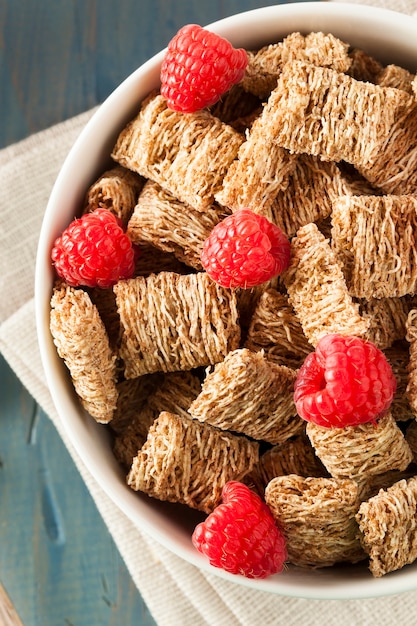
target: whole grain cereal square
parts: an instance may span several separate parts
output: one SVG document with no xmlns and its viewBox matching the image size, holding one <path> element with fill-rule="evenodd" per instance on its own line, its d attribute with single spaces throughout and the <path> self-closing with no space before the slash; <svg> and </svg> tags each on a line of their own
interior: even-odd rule
<svg viewBox="0 0 417 626">
<path fill-rule="evenodd" d="M 406 422 L 415 417 L 410 404 L 407 393 L 407 388 L 409 377 L 409 372 L 408 374 L 410 356 L 407 341 L 398 341 L 384 351 L 385 356 L 390 364 L 396 380 L 397 385 L 390 409 L 394 419 L 398 422 Z"/>
<path fill-rule="evenodd" d="M 157 183 L 148 180 L 140 194 L 132 215 L 128 223 L 127 234 L 133 242 L 139 245 L 143 242 L 150 244 L 166 252 L 172 253 L 182 262 L 198 270 L 203 270 L 200 255 L 205 240 L 209 235 L 211 231 L 226 215 L 225 209 L 212 204 L 205 212 L 198 211 L 189 205 L 179 201 Z"/>
<path fill-rule="evenodd" d="M 361 534 L 361 541 L 365 550 L 369 555 L 369 568 L 374 577 L 380 577 L 414 562 L 417 558 L 417 477 L 413 477 L 407 480 L 401 480 L 385 490 L 381 490 L 377 495 L 362 503 L 356 516 Z"/>
<path fill-rule="evenodd" d="M 266 441 L 273 444 L 284 441 L 301 431 L 304 427 L 304 423 L 298 415 L 293 401 L 293 390 L 296 374 L 294 370 L 267 361 L 261 352 L 252 352 L 244 347 L 230 352 L 222 362 L 218 363 L 203 381 L 201 392 L 191 405 L 189 412 L 193 418 L 221 429 L 240 433 L 257 440 Z"/>
<path fill-rule="evenodd" d="M 269 98 L 263 114 L 270 122 L 270 131 L 277 143 L 291 152 L 313 154 L 325 160 L 338 162 L 344 160 L 358 168 L 362 166 L 368 168 L 374 163 L 395 121 L 410 102 L 410 96 L 401 90 L 386 88 L 356 80 L 349 76 L 329 68 L 318 67 L 298 61 L 285 64 L 280 75 L 277 86 Z"/>
<path fill-rule="evenodd" d="M 412 411 L 415 416 L 417 416 L 417 309 L 413 308 L 409 313 L 406 324 L 406 339 L 409 345 L 409 361 L 407 369 L 407 381 L 406 394 Z"/>
<path fill-rule="evenodd" d="M 259 462 L 254 468 L 252 472 L 245 477 L 244 482 L 247 484 L 253 484 L 258 492 L 263 496 L 267 485 L 272 479 L 278 476 L 282 476 L 293 474 L 304 477 L 328 477 L 327 471 L 316 455 L 312 446 L 304 430 L 287 441 L 274 445 L 262 454 L 260 455 Z"/>
<path fill-rule="evenodd" d="M 397 297 L 416 293 L 417 287 L 417 196 L 404 196 L 384 195 L 382 196 L 343 196 L 333 202 L 332 223 L 332 247 L 343 268 L 350 295 L 364 299 Z"/>
<path fill-rule="evenodd" d="M 146 405 L 138 410 L 132 422 L 124 429 L 115 435 L 113 442 L 112 450 L 115 457 L 125 471 L 129 471 L 134 459 L 146 441 L 150 428 L 157 417 L 151 407 Z"/>
<path fill-rule="evenodd" d="M 134 420 L 147 403 L 148 398 L 161 384 L 163 380 L 164 374 L 160 373 L 155 373 L 131 379 L 123 380 L 117 383 L 118 396 L 116 409 L 113 416 L 110 426 L 113 433 L 118 434 L 123 432 Z"/>
<path fill-rule="evenodd" d="M 406 296 L 404 297 L 363 299 L 359 300 L 359 309 L 361 316 L 370 321 L 370 326 L 365 338 L 374 343 L 379 349 L 383 350 L 392 346 L 396 342 L 405 339 L 407 317 L 411 306 L 411 299 Z"/>
<path fill-rule="evenodd" d="M 358 171 L 376 187 L 388 195 L 414 195 L 417 187 L 417 106 L 416 98 L 401 90 L 397 90 L 409 98 L 409 103 L 396 118 L 373 160 L 368 163 L 364 163 L 358 166 Z"/>
<path fill-rule="evenodd" d="M 81 289 L 71 287 L 63 283 L 59 283 L 54 289 L 51 300 L 50 325 L 51 334 L 59 355 L 64 361 L 70 373 L 75 390 L 85 410 L 99 423 L 109 423 L 116 409 L 118 394 L 116 384 L 117 376 L 116 357 L 111 348 L 105 327 L 99 315 L 97 307 L 93 304 L 87 292 Z"/>
<path fill-rule="evenodd" d="M 166 372 L 188 370 L 217 363 L 223 359 L 229 351 L 237 348 L 240 340 L 240 333 L 235 292 L 218 286 L 205 272 L 193 274 L 181 275 L 169 272 L 162 272 L 146 277 L 140 277 L 118 282 L 114 287 L 122 328 L 120 355 L 125 365 L 125 378 L 131 378 L 158 371 Z"/>
<path fill-rule="evenodd" d="M 290 177 L 288 186 L 284 191 L 279 191 L 268 210 L 263 211 L 267 218 L 278 226 L 289 237 L 294 236 L 299 228 L 308 224 L 326 219 L 331 213 L 333 200 L 342 195 L 349 193 L 349 185 L 334 162 L 325 162 L 316 156 L 304 155 L 299 155 L 295 168 Z"/>
<path fill-rule="evenodd" d="M 328 428 L 312 423 L 307 424 L 306 431 L 317 455 L 332 477 L 359 480 L 366 476 L 378 474 L 393 470 L 405 470 L 412 461 L 412 454 L 409 446 L 402 432 L 390 412 L 376 422 L 372 422 L 340 428 Z"/>
<path fill-rule="evenodd" d="M 244 140 L 243 136 L 205 110 L 185 115 L 168 108 L 165 98 L 158 94 L 153 94 L 143 102 L 140 112 L 121 132 L 113 149 L 112 156 L 116 162 L 158 183 L 175 197 L 201 211 L 205 211 L 213 202 L 215 194 L 220 187 L 225 173 L 237 154 L 239 147 Z"/>
<path fill-rule="evenodd" d="M 286 188 L 289 182 L 289 177 L 295 166 L 297 156 L 291 154 L 275 142 L 264 108 L 260 116 L 255 119 L 249 131 L 247 139 L 240 147 L 236 158 L 230 165 L 224 177 L 221 187 L 215 195 L 215 200 L 221 205 L 234 211 L 244 207 L 248 207 L 261 214 L 268 210 L 278 192 Z"/>
<path fill-rule="evenodd" d="M 284 532 L 289 561 L 295 565 L 309 568 L 328 567 L 341 562 L 357 563 L 367 557 L 358 538 L 358 527 L 355 517 L 360 504 L 357 484 L 354 480 L 319 477 L 304 477 L 292 474 L 274 478 L 268 484 L 265 491 L 265 500 L 270 508 L 275 519 Z"/>
<path fill-rule="evenodd" d="M 357 80 L 376 84 L 378 77 L 383 69 L 383 65 L 371 55 L 362 49 L 360 48 L 354 48 L 348 52 L 351 60 L 351 64 L 347 72 L 351 76 Z"/>
<path fill-rule="evenodd" d="M 149 428 L 162 411 L 167 411 L 183 417 L 190 417 L 188 411 L 189 407 L 200 391 L 201 386 L 199 378 L 190 371 L 143 376 L 135 379 L 125 381 L 121 384 L 130 386 L 135 383 L 138 388 L 132 397 L 124 399 L 123 404 L 126 408 L 126 413 L 131 417 L 127 423 L 127 417 L 123 418 L 124 428 L 120 418 L 118 425 L 118 431 L 114 439 L 113 451 L 116 457 L 123 466 L 130 468 L 135 456 L 146 440 Z M 148 392 L 144 399 L 143 392 L 147 386 Z M 147 379 L 147 383 L 140 385 L 141 379 Z M 111 430 L 114 430 L 114 417 Z M 120 412 L 123 407 L 118 405 Z M 154 381 L 159 381 L 157 387 Z"/>
<path fill-rule="evenodd" d="M 130 487 L 136 491 L 141 491 L 157 499 L 185 504 L 194 509 L 209 513 L 220 503 L 222 487 L 230 480 L 241 480 L 253 467 L 259 458 L 259 444 L 244 437 L 221 431 L 211 426 L 164 411 L 152 424 L 146 441 L 133 461 L 127 480 Z"/>
<path fill-rule="evenodd" d="M 368 500 L 378 494 L 381 489 L 385 490 L 392 486 L 395 483 L 401 480 L 407 480 L 415 475 L 415 470 L 412 465 L 406 470 L 401 471 L 397 470 L 391 470 L 378 474 L 370 475 L 358 480 L 357 482 L 359 487 L 359 495 L 361 502 Z"/>
<path fill-rule="evenodd" d="M 313 351 L 313 347 L 309 342 L 304 334 L 300 322 L 288 300 L 288 296 L 274 289 L 268 289 L 261 295 L 253 313 L 249 326 L 245 346 L 254 352 L 262 350 L 268 359 L 278 364 L 287 366 L 295 369 L 299 368 L 307 355 Z"/>
<path fill-rule="evenodd" d="M 413 94 L 412 82 L 414 77 L 414 75 L 405 68 L 394 64 L 389 64 L 382 69 L 377 78 L 376 84 L 386 87 L 392 87 L 403 90 L 410 94 Z"/>
<path fill-rule="evenodd" d="M 338 71 L 344 72 L 348 70 L 351 64 L 351 60 L 348 53 L 349 45 L 332 35 L 321 32 L 313 32 L 303 35 L 299 32 L 292 32 L 280 42 L 267 45 L 255 52 L 251 52 L 245 74 L 241 82 L 244 89 L 255 94 L 263 99 L 267 98 L 271 92 L 276 86 L 279 74 L 284 64 L 293 60 L 303 60 L 318 66 L 332 67 Z"/>
<path fill-rule="evenodd" d="M 104 172 L 88 189 L 85 200 L 84 213 L 91 212 L 98 208 L 104 208 L 109 210 L 117 216 L 122 222 L 125 228 L 136 203 L 138 195 L 145 183 L 145 179 L 140 176 L 136 173 L 119 165 L 115 165 L 114 167 Z"/>
<path fill-rule="evenodd" d="M 358 309 L 358 305 L 354 303 L 347 287 L 341 267 L 327 239 L 320 232 L 317 225 L 311 223 L 299 229 L 296 236 L 291 242 L 291 260 L 289 268 L 282 276 L 288 292 L 289 300 L 295 311 L 305 334 L 311 344 L 315 346 L 323 335 L 333 333 L 363 337 L 369 329 L 369 321 L 360 316 Z"/>
<path fill-rule="evenodd" d="M 190 417 L 189 411 L 191 404 L 201 391 L 201 384 L 200 379 L 194 372 L 188 371 L 165 373 L 163 379 L 159 387 L 148 397 L 147 404 L 158 414 L 163 411 L 167 411 L 183 417 Z"/>
</svg>

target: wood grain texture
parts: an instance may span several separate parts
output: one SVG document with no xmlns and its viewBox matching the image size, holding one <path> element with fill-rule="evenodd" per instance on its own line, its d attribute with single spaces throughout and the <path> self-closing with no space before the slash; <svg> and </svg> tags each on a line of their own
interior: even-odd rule
<svg viewBox="0 0 417 626">
<path fill-rule="evenodd" d="M 113 626 L 127 625 L 151 626 L 155 623 L 147 610 L 89 493 L 52 423 L 40 410 L 2 359 L 0 363 L 1 397 L 0 418 L 0 579 L 24 626 L 90 626 L 94 625 Z"/>
<path fill-rule="evenodd" d="M 168 41 L 183 24 L 193 22 L 204 25 L 238 12 L 281 3 L 273 0 L 212 0 L 208 2 L 196 2 L 192 0 L 125 0 L 118 2 L 110 0 L 1 0 L 0 5 L 0 110 L 5 124 L 0 124 L 0 148 L 10 143 L 101 103 L 122 80 L 147 59 L 167 45 Z"/>
</svg>

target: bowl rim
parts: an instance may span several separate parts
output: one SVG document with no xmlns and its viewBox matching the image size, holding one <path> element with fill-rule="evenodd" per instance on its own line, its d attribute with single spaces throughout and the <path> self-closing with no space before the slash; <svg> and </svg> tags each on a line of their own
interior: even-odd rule
<svg viewBox="0 0 417 626">
<path fill-rule="evenodd" d="M 61 425 L 78 458 L 115 506 L 142 531 L 185 561 L 208 573 L 251 588 L 291 597 L 315 599 L 354 599 L 386 596 L 417 589 L 417 563 L 378 579 L 372 578 L 370 574 L 339 583 L 333 580 L 332 568 L 323 568 L 312 576 L 310 571 L 297 571 L 297 583 L 280 575 L 261 580 L 255 580 L 233 575 L 211 566 L 191 545 L 187 547 L 166 523 L 161 523 L 159 514 L 126 485 L 115 462 L 110 469 L 115 476 L 107 483 L 93 458 L 89 444 L 97 437 L 96 423 L 75 404 L 67 374 L 62 376 L 64 366 L 57 354 L 49 329 L 50 298 L 53 281 L 53 272 L 50 261 L 50 250 L 54 238 L 51 225 L 55 223 L 54 231 L 62 229 L 69 221 L 63 216 L 60 224 L 56 222 L 57 205 L 72 176 L 79 176 L 79 154 L 83 147 L 90 144 L 110 113 L 114 113 L 117 103 L 129 94 L 137 83 L 149 75 L 158 80 L 160 64 L 166 49 L 163 49 L 145 62 L 126 78 L 95 111 L 72 146 L 58 174 L 47 204 L 41 227 L 36 258 L 35 279 L 35 313 L 37 334 L 41 357 L 46 379 Z M 325 25 L 328 19 L 349 15 L 352 24 L 344 30 L 359 28 L 361 21 L 371 20 L 377 27 L 400 25 L 402 31 L 415 35 L 416 22 L 409 16 L 389 9 L 349 3 L 301 2 L 264 7 L 250 10 L 215 21 L 205 27 L 231 39 L 234 45 L 238 45 L 245 29 L 261 18 L 281 20 L 288 24 L 299 24 L 302 19 L 306 30 L 317 30 L 318 20 Z M 118 116 L 117 133 L 135 112 L 132 106 Z M 85 190 L 91 176 L 91 172 L 84 175 Z M 409 47 L 416 55 L 417 69 L 417 43 Z M 109 147 L 114 143 L 115 136 L 107 138 Z M 231 28 L 236 37 L 228 36 Z M 405 56 L 408 56 L 408 47 L 405 43 Z M 285 32 L 291 32 L 290 25 Z"/>
</svg>

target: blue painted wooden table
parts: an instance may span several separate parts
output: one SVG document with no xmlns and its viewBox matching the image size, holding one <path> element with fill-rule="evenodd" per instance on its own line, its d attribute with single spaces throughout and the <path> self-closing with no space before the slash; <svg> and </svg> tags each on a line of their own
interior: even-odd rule
<svg viewBox="0 0 417 626">
<path fill-rule="evenodd" d="M 155 623 L 132 581 L 113 541 L 71 459 L 51 422 L 40 410 L 5 362 L 0 356 L 0 599 L 4 588 L 15 608 L 23 626 L 150 626 Z M 130 72 L 163 47 L 183 24 L 194 22 L 203 25 L 237 12 L 279 3 L 253 0 L 212 0 L 208 2 L 156 0 L 0 0 L 0 148 L 88 109 L 101 102 Z"/>
</svg>

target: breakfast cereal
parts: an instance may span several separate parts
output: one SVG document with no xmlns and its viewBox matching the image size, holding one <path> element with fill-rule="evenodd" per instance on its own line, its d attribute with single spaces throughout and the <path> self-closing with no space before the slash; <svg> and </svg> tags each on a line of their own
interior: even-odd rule
<svg viewBox="0 0 417 626">
<path fill-rule="evenodd" d="M 203 423 L 163 411 L 152 424 L 146 441 L 135 457 L 127 478 L 128 483 L 133 489 L 143 491 L 156 498 L 184 504 L 207 513 L 211 512 L 220 501 L 222 486 L 231 479 L 238 480 L 251 470 L 259 458 L 259 444 L 244 437 L 222 431 Z"/>
<path fill-rule="evenodd" d="M 304 477 L 291 474 L 273 478 L 266 487 L 265 499 L 277 520 L 285 530 L 288 554 L 290 562 L 301 567 L 327 567 L 342 561 L 355 563 L 364 559 L 366 555 L 360 543 L 355 516 L 359 507 L 358 484 L 352 479 Z"/>
<path fill-rule="evenodd" d="M 171 109 L 159 91 L 150 92 L 133 119 L 120 132 L 111 153 L 113 164 L 91 184 L 79 213 L 106 207 L 120 219 L 136 249 L 134 274 L 109 288 L 72 286 L 57 281 L 51 300 L 51 330 L 59 355 L 64 359 L 83 407 L 95 420 L 108 424 L 114 453 L 132 490 L 210 514 L 221 502 L 222 490 L 228 481 L 242 481 L 262 496 L 285 537 L 289 563 L 300 567 L 317 568 L 364 561 L 376 578 L 417 560 L 417 320 L 417 198 L 417 78 L 409 69 L 386 64 L 326 32 L 296 33 L 256 50 L 247 51 L 248 63 L 243 79 L 207 109 L 184 113 Z M 359 338 L 376 345 L 390 363 L 397 385 L 388 411 L 356 426 L 327 427 L 304 421 L 297 412 L 294 391 L 299 372 L 324 337 L 334 334 Z M 244 207 L 277 225 L 291 242 L 291 261 L 281 274 L 250 289 L 222 287 L 209 277 L 201 257 L 202 247 L 214 228 Z"/>
</svg>

